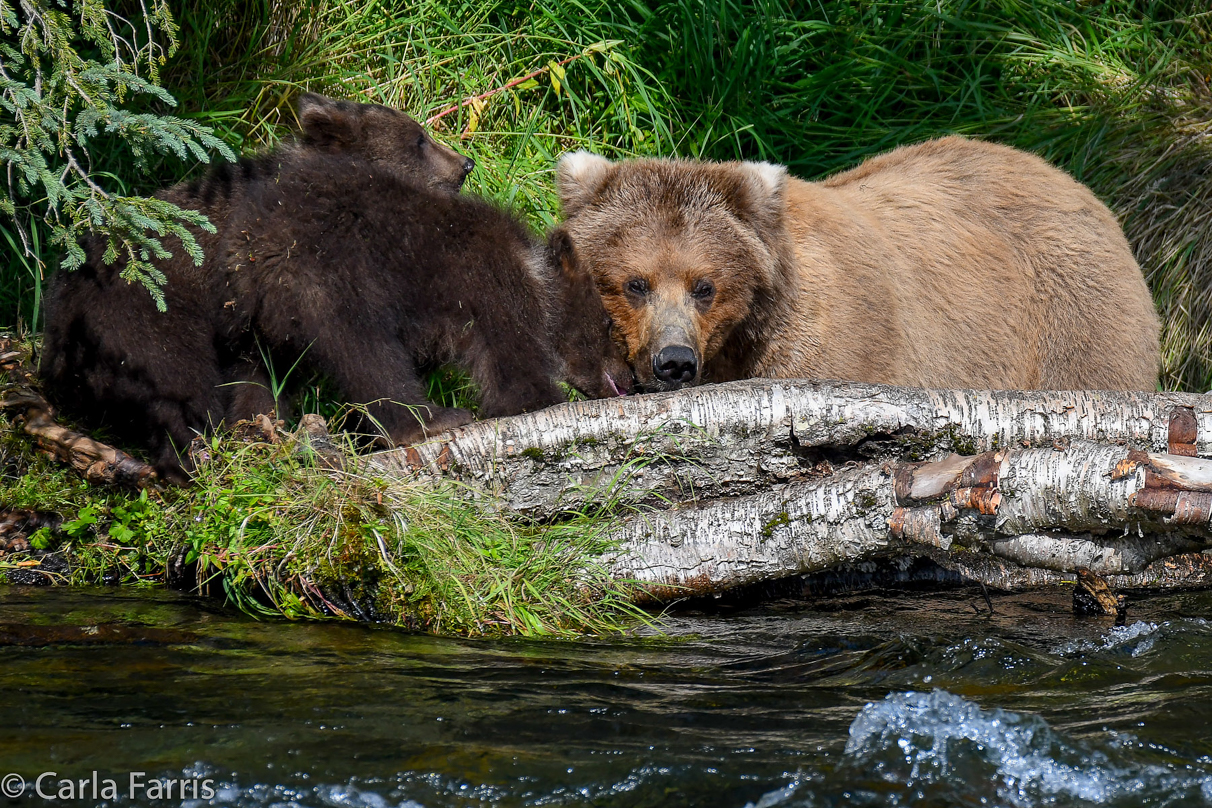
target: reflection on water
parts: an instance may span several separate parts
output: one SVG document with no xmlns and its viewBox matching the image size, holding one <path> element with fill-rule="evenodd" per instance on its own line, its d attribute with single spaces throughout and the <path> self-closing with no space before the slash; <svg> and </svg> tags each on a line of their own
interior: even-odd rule
<svg viewBox="0 0 1212 808">
<path fill-rule="evenodd" d="M 184 805 L 367 807 L 502 805 L 732 806 L 949 805 L 1212 805 L 1212 623 L 1212 594 L 1166 595 L 1133 603 L 1126 627 L 1068 614 L 1068 592 L 1000 598 L 994 616 L 976 613 L 973 593 L 867 595 L 813 604 L 775 604 L 724 615 L 679 614 L 665 620 L 669 638 L 575 643 L 437 639 L 354 625 L 259 622 L 171 593 L 0 588 L 0 774 L 110 777 L 125 785 L 128 774 L 213 780 L 215 796 Z"/>
</svg>

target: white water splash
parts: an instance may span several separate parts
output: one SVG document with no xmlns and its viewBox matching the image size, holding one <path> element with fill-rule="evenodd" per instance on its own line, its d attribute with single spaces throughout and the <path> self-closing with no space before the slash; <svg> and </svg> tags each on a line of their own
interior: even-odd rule
<svg viewBox="0 0 1212 808">
<path fill-rule="evenodd" d="M 1082 653 L 1126 650 L 1133 658 L 1149 652 L 1154 646 L 1158 637 L 1158 632 L 1170 626 L 1169 622 L 1158 624 L 1138 621 L 1130 625 L 1112 627 L 1100 641 L 1082 640 L 1072 640 L 1057 648 L 1055 653 L 1064 656 Z"/>
<path fill-rule="evenodd" d="M 910 790 L 924 786 L 966 784 L 977 801 L 984 799 L 983 790 L 991 790 L 990 796 L 1016 806 L 1029 806 L 1066 798 L 1089 804 L 1104 804 L 1142 794 L 1186 795 L 1192 798 L 1212 794 L 1212 774 L 1185 769 L 1177 770 L 1158 765 L 1136 765 L 1114 761 L 1105 752 L 1065 738 L 1039 717 L 1008 712 L 1000 709 L 984 710 L 974 703 L 937 689 L 930 693 L 891 693 L 884 701 L 866 705 L 851 725 L 845 752 L 858 765 L 877 772 L 885 782 Z"/>
<path fill-rule="evenodd" d="M 773 808 L 787 803 L 795 794 L 798 787 L 799 783 L 794 781 L 785 786 L 766 793 L 761 796 L 756 803 L 752 802 L 747 802 L 744 808 Z"/>
</svg>

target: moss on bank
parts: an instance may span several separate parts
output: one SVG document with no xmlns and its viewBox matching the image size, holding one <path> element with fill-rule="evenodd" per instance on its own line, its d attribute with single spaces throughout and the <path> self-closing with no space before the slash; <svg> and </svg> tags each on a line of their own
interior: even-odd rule
<svg viewBox="0 0 1212 808">
<path fill-rule="evenodd" d="M 213 438 L 197 455 L 203 459 L 191 488 L 134 492 L 93 488 L 36 451 L 6 423 L 0 423 L 4 436 L 0 445 L 0 507 L 59 512 L 65 520 L 58 529 L 40 528 L 29 537 L 30 549 L 0 553 L 0 570 L 19 580 L 76 584 L 168 585 L 223 597 L 251 614 L 374 620 L 437 633 L 473 635 L 573 635 L 621 632 L 646 618 L 627 602 L 627 584 L 612 581 L 594 560 L 607 550 L 607 522 L 583 520 L 545 526 L 520 524 L 475 502 L 455 485 L 373 474 L 349 452 L 347 470 L 326 469 L 297 437 L 281 431 L 274 442 L 248 442 L 231 435 Z"/>
</svg>

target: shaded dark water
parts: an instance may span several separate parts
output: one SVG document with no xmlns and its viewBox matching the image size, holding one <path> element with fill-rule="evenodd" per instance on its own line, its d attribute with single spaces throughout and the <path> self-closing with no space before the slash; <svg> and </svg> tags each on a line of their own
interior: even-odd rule
<svg viewBox="0 0 1212 808">
<path fill-rule="evenodd" d="M 33 780 L 44 771 L 43 792 L 69 794 L 55 803 L 368 808 L 501 805 L 603 806 L 1080 805 L 1212 805 L 1212 593 L 1171 595 L 1134 602 L 1125 627 L 1069 615 L 1067 593 L 1000 598 L 994 616 L 975 615 L 973 593 L 860 597 L 831 602 L 828 611 L 807 604 L 767 606 L 725 616 L 679 615 L 666 620 L 671 639 L 585 643 L 441 640 L 358 626 L 256 622 L 173 594 L 0 588 L 0 776 L 17 772 L 29 785 L 15 804 L 34 804 Z M 211 799 L 157 799 L 147 789 L 153 777 L 210 781 Z M 62 792 L 62 778 L 92 778 L 117 784 L 117 800 Z M 135 800 L 128 798 L 131 771 L 145 773 Z"/>
</svg>

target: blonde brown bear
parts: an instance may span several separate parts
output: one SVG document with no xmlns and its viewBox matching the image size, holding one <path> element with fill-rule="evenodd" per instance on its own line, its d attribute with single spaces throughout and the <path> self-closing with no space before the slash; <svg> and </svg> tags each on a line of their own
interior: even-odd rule
<svg viewBox="0 0 1212 808">
<path fill-rule="evenodd" d="M 584 152 L 566 154 L 558 164 L 558 181 L 567 231 L 579 256 L 596 279 L 639 383 L 648 391 L 759 376 L 829 378 L 937 388 L 1154 389 L 1159 366 L 1159 323 L 1142 274 L 1114 216 L 1087 188 L 1036 156 L 1002 146 L 953 136 L 885 153 L 823 182 L 802 182 L 771 163 L 713 163 L 677 160 L 610 161 Z"/>
</svg>

